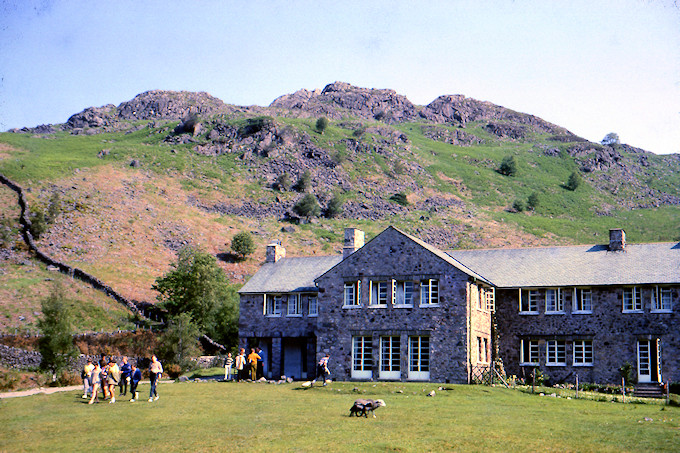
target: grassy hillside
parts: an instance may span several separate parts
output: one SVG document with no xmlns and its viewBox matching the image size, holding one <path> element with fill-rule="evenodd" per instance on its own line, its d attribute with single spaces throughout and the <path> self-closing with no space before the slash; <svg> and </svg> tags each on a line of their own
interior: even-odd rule
<svg viewBox="0 0 680 453">
<path fill-rule="evenodd" d="M 316 115 L 287 114 L 285 110 L 230 108 L 229 112 L 196 118 L 201 127 L 189 132 L 177 118 L 143 119 L 108 118 L 107 127 L 59 128 L 53 133 L 0 133 L 0 172 L 25 188 L 32 210 L 46 210 L 56 193 L 59 212 L 37 245 L 51 256 L 92 273 L 128 298 L 153 302 L 156 296 L 151 287 L 175 259 L 175 252 L 184 244 L 199 246 L 222 258 L 221 265 L 232 282 L 243 283 L 263 262 L 265 245 L 274 238 L 282 241 L 289 255 L 340 253 L 342 246 L 342 229 L 347 226 L 362 227 L 370 238 L 391 224 L 444 249 L 589 243 L 606 243 L 609 228 L 624 227 L 630 242 L 680 241 L 680 160 L 675 156 L 658 156 L 625 146 L 601 147 L 570 135 L 557 136 L 541 127 L 498 120 L 493 124 L 486 120 L 468 121 L 464 127 L 415 119 L 391 124 L 339 109 L 322 134 L 315 129 Z M 28 281 L 24 267 L 13 260 L 0 261 L 4 273 L 0 287 L 0 304 L 6 312 L 0 330 L 31 328 L 41 295 L 47 293 L 46 271 L 34 261 L 31 266 L 40 278 Z M 311 176 L 309 191 L 315 195 L 324 209 L 334 195 L 344 199 L 343 214 L 334 218 L 319 217 L 299 224 L 286 219 L 303 193 L 276 185 L 284 173 L 293 185 L 306 170 Z M 228 255 L 231 238 L 240 231 L 251 231 L 259 250 L 243 262 L 234 262 Z M 15 238 L 7 247 L 21 251 L 15 195 L 4 187 L 0 189 L 2 216 L 14 226 Z M 91 331 L 122 322 L 98 313 L 78 326 Z M 513 155 L 518 170 L 513 177 L 498 173 L 502 159 Z M 532 194 L 540 200 L 536 209 L 516 212 L 512 204 L 525 203 Z M 579 174 L 583 183 L 574 191 L 564 187 L 573 171 Z M 77 298 L 103 304 L 98 295 L 81 293 Z M 497 134 L 504 127 L 522 133 L 512 138 Z M 404 194 L 409 205 L 394 202 L 394 194 Z M 109 319 L 103 325 L 93 318 Z"/>
</svg>

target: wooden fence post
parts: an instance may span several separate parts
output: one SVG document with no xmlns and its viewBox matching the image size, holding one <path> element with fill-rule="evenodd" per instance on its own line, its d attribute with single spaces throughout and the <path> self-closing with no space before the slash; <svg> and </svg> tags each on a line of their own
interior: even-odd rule
<svg viewBox="0 0 680 453">
<path fill-rule="evenodd" d="M 577 373 L 576 376 L 576 398 L 579 398 L 579 378 Z"/>
</svg>

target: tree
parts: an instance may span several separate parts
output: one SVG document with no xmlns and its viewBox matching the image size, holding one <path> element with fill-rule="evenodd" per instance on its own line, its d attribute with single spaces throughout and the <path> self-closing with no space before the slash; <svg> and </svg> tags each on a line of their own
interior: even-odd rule
<svg viewBox="0 0 680 453">
<path fill-rule="evenodd" d="M 229 323 L 238 323 L 238 298 L 234 298 L 229 289 L 229 283 L 223 271 L 219 266 L 215 257 L 202 250 L 187 246 L 179 251 L 177 262 L 172 264 L 172 269 L 163 276 L 156 279 L 153 289 L 159 292 L 158 299 L 171 318 L 183 313 L 189 314 L 201 333 L 206 334 L 212 338 L 223 338 L 222 325 L 217 319 L 218 313 L 223 309 L 223 305 L 230 305 L 229 310 L 236 313 L 236 317 L 229 320 Z"/>
<path fill-rule="evenodd" d="M 517 212 L 521 212 L 525 210 L 526 207 L 524 201 L 520 199 L 516 199 L 513 203 L 512 208 L 513 206 L 513 210 Z"/>
<path fill-rule="evenodd" d="M 335 194 L 330 200 L 325 213 L 327 218 L 333 218 L 341 214 L 343 210 L 344 201 L 341 195 Z"/>
<path fill-rule="evenodd" d="M 317 199 L 312 193 L 308 193 L 299 201 L 294 205 L 293 210 L 295 213 L 303 217 L 309 218 L 318 216 L 320 213 L 320 207 Z"/>
<path fill-rule="evenodd" d="M 571 174 L 566 185 L 567 190 L 575 191 L 579 186 L 581 182 L 581 179 L 579 174 L 575 171 L 571 173 Z"/>
<path fill-rule="evenodd" d="M 602 145 L 612 145 L 619 144 L 620 140 L 618 134 L 614 132 L 610 132 L 605 136 L 601 142 Z"/>
<path fill-rule="evenodd" d="M 312 179 L 310 171 L 306 169 L 299 178 L 295 186 L 296 190 L 301 193 L 308 191 L 310 188 Z"/>
<path fill-rule="evenodd" d="M 539 196 L 537 192 L 533 192 L 528 198 L 527 203 L 527 208 L 533 211 L 534 210 L 539 206 L 540 202 Z"/>
<path fill-rule="evenodd" d="M 67 307 L 62 287 L 56 283 L 52 288 L 49 295 L 41 304 L 43 316 L 38 321 L 38 327 L 43 335 L 40 339 L 38 345 L 39 351 L 42 355 L 41 368 L 52 372 L 54 382 L 58 372 L 69 364 L 69 359 L 77 355 L 77 350 L 73 343 L 72 332 L 72 319 L 71 314 Z"/>
<path fill-rule="evenodd" d="M 246 256 L 250 255 L 255 252 L 256 247 L 252 235 L 248 232 L 244 231 L 236 234 L 233 238 L 231 244 L 231 248 L 236 254 L 240 255 L 241 259 L 245 259 Z"/>
<path fill-rule="evenodd" d="M 317 119 L 316 124 L 316 129 L 322 134 L 323 134 L 329 124 L 329 120 L 325 117 L 321 117 Z"/>
<path fill-rule="evenodd" d="M 507 156 L 503 158 L 503 159 L 498 170 L 499 173 L 506 176 L 514 176 L 517 171 L 517 167 L 516 162 L 513 156 Z"/>
<path fill-rule="evenodd" d="M 190 362 L 190 357 L 195 357 L 200 354 L 200 349 L 198 339 L 200 335 L 199 329 L 193 321 L 188 313 L 182 313 L 178 315 L 171 317 L 168 322 L 168 326 L 166 330 L 162 335 L 160 341 L 159 355 L 164 361 L 178 365 L 183 369 L 187 368 Z"/>
</svg>

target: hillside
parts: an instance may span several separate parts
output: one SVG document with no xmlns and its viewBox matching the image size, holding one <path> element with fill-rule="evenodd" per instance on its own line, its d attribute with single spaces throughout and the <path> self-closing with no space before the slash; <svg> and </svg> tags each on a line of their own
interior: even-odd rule
<svg viewBox="0 0 680 453">
<path fill-rule="evenodd" d="M 39 126 L 0 134 L 0 172 L 26 189 L 31 208 L 46 210 L 57 193 L 58 214 L 37 244 L 47 254 L 93 274 L 130 299 L 154 302 L 152 282 L 166 271 L 183 244 L 199 245 L 219 257 L 226 274 L 235 283 L 243 283 L 264 259 L 264 245 L 274 238 L 282 241 L 290 255 L 340 253 L 344 226 L 359 226 L 371 236 L 391 224 L 445 249 L 605 242 L 609 227 L 625 227 L 630 242 L 680 240 L 680 155 L 659 156 L 625 145 L 604 146 L 586 141 L 563 128 L 536 117 L 460 95 L 441 96 L 426 106 L 418 106 L 392 90 L 358 88 L 338 81 L 321 90 L 303 90 L 277 98 L 269 107 L 228 105 L 206 93 L 149 91 L 117 106 L 91 107 L 70 117 L 64 124 Z M 24 313 L 33 313 L 49 283 L 32 281 L 30 295 L 8 291 L 9 285 L 24 269 L 19 262 L 31 259 L 22 252 L 18 230 L 16 199 L 9 190 L 1 188 L 2 218 L 15 230 L 0 252 L 0 305 L 13 315 L 0 315 L 0 330 L 32 328 Z M 301 218 L 292 208 L 305 194 L 293 187 L 308 172 L 305 191 L 314 194 L 324 210 L 334 198 L 343 201 L 342 212 L 334 217 Z M 234 261 L 228 251 L 231 238 L 240 231 L 252 231 L 259 250 L 244 262 Z M 502 159 L 513 156 L 518 171 L 512 177 L 498 173 Z M 517 212 L 512 205 L 524 204 L 533 193 L 539 198 L 536 209 Z M 574 192 L 564 187 L 574 171 L 583 181 Z M 330 121 L 322 131 L 315 126 L 321 116 Z M 82 322 L 80 329 L 99 329 Z"/>
</svg>

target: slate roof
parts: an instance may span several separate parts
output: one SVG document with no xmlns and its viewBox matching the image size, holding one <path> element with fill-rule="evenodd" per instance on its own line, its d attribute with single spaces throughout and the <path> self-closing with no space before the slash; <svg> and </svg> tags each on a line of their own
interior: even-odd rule
<svg viewBox="0 0 680 453">
<path fill-rule="evenodd" d="M 313 280 L 343 260 L 341 255 L 335 256 L 319 256 L 283 258 L 274 263 L 265 263 L 249 281 L 240 289 L 238 293 L 281 293 L 318 291 Z"/>
<path fill-rule="evenodd" d="M 447 251 L 448 255 L 478 273 L 495 286 L 508 288 L 517 287 L 585 286 L 608 285 L 659 284 L 680 283 L 680 243 L 651 243 L 649 244 L 627 244 L 624 251 L 609 251 L 607 246 L 603 245 L 509 249 L 463 250 Z"/>
</svg>

